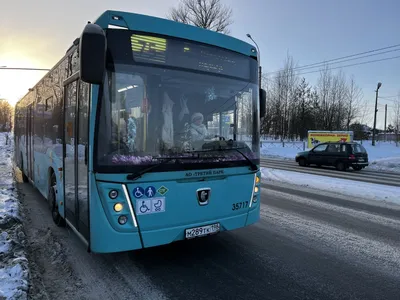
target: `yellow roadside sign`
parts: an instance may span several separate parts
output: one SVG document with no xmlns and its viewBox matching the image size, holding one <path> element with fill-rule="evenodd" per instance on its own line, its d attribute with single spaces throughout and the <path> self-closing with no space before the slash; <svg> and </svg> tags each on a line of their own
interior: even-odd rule
<svg viewBox="0 0 400 300">
<path fill-rule="evenodd" d="M 318 144 L 326 142 L 352 142 L 353 140 L 353 132 L 351 131 L 308 131 L 308 148 L 311 148 Z"/>
</svg>

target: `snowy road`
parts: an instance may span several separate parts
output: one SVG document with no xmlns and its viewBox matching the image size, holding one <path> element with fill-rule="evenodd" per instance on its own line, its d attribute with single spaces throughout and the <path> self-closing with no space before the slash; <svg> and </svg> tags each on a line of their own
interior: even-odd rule
<svg viewBox="0 0 400 300">
<path fill-rule="evenodd" d="M 271 168 L 282 170 L 299 172 L 316 175 L 319 175 L 336 178 L 348 179 L 372 183 L 388 185 L 395 186 L 400 186 L 400 174 L 396 173 L 380 172 L 376 171 L 368 170 L 368 167 L 360 171 L 355 171 L 350 168 L 347 172 L 341 172 L 336 170 L 332 167 L 323 167 L 319 168 L 315 166 L 306 167 L 302 167 L 298 165 L 295 161 L 282 160 L 274 159 L 261 159 L 261 166 Z"/>
<path fill-rule="evenodd" d="M 397 299 L 400 292 L 400 207 L 374 202 L 361 202 L 331 194 L 315 194 L 302 187 L 290 188 L 274 183 L 273 185 L 263 184 L 261 221 L 254 226 L 212 237 L 134 252 L 105 255 L 89 254 L 71 230 L 54 227 L 45 200 L 29 184 L 19 184 L 19 189 L 24 195 L 25 226 L 28 239 L 27 252 L 34 278 L 31 293 L 33 299 L 280 299 Z"/>
</svg>

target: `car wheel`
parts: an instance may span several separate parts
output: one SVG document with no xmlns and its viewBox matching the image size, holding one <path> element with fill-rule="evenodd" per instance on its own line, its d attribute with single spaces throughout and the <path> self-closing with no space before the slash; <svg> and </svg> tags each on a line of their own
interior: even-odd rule
<svg viewBox="0 0 400 300">
<path fill-rule="evenodd" d="M 304 167 L 305 166 L 307 165 L 307 162 L 305 158 L 300 158 L 299 161 L 299 165 Z"/>
<path fill-rule="evenodd" d="M 340 171 L 345 171 L 346 169 L 346 167 L 344 163 L 342 162 L 338 162 L 336 165 L 336 169 Z"/>
</svg>

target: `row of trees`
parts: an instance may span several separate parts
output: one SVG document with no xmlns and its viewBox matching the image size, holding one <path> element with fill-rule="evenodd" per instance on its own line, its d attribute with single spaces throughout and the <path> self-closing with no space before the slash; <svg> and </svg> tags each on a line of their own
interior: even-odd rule
<svg viewBox="0 0 400 300">
<path fill-rule="evenodd" d="M 267 135 L 271 135 L 277 138 L 290 139 L 305 138 L 308 130 L 350 130 L 352 123 L 357 119 L 363 123 L 366 121 L 367 108 L 362 91 L 357 85 L 353 77 L 348 77 L 341 71 L 334 73 L 326 66 L 320 73 L 316 86 L 311 86 L 304 77 L 299 77 L 293 58 L 289 56 L 286 60 L 283 69 L 271 75 L 263 74 L 263 85 L 267 92 L 267 112 L 261 126 L 261 133 Z"/>
</svg>

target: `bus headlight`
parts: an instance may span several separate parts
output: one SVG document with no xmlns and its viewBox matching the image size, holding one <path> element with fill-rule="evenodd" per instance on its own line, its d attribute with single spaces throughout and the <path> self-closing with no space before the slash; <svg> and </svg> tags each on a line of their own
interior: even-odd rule
<svg viewBox="0 0 400 300">
<path fill-rule="evenodd" d="M 255 183 L 258 184 L 260 183 L 260 178 L 261 177 L 257 176 L 256 177 Z"/>
<path fill-rule="evenodd" d="M 119 215 L 118 222 L 121 226 L 122 225 L 126 224 L 128 220 L 127 216 L 123 215 L 121 215 L 120 217 Z"/>
<path fill-rule="evenodd" d="M 124 206 L 120 203 L 116 203 L 113 208 L 114 208 L 114 211 L 118 212 L 122 211 L 123 207 Z"/>
<path fill-rule="evenodd" d="M 259 188 L 260 187 L 256 186 L 254 188 L 254 193 L 258 193 L 259 192 Z"/>
<path fill-rule="evenodd" d="M 109 193 L 109 197 L 112 199 L 116 199 L 118 196 L 118 191 L 116 190 L 111 190 Z"/>
</svg>

